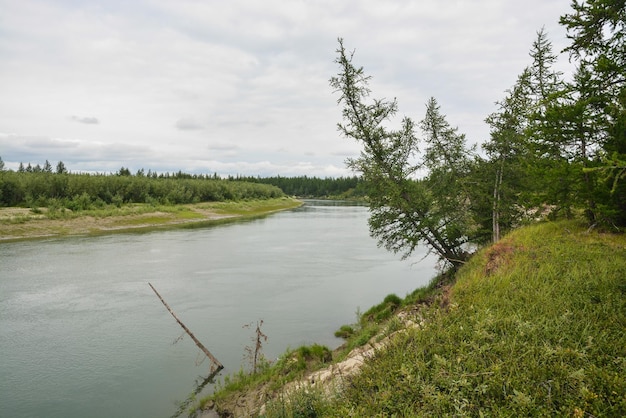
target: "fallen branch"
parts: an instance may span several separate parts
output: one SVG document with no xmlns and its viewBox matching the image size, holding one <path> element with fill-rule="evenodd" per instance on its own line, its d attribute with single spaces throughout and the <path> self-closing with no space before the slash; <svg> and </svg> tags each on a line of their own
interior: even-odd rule
<svg viewBox="0 0 626 418">
<path fill-rule="evenodd" d="M 211 361 L 210 375 L 214 375 L 225 367 L 212 355 L 209 351 L 191 332 L 182 322 L 176 315 L 173 311 L 157 291 L 149 282 L 149 285 L 161 301 L 174 318 L 183 329 L 191 338 L 195 343 L 205 354 Z"/>
</svg>

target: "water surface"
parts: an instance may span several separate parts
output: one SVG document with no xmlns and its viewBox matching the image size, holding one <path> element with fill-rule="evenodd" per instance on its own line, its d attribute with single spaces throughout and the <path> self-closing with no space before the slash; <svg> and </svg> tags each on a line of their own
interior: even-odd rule
<svg viewBox="0 0 626 418">
<path fill-rule="evenodd" d="M 367 230 L 368 208 L 310 201 L 305 206 L 260 219 L 212 227 L 92 237 L 78 237 L 0 244 L 0 416 L 17 418 L 34 417 L 168 417 L 176 411 L 176 404 L 193 391 L 195 378 L 208 375 L 208 359 L 197 365 L 203 358 L 189 336 L 174 344 L 183 331 L 147 285 L 151 282 L 183 322 L 226 367 L 223 373 L 232 373 L 247 365 L 243 355 L 253 336 L 253 329 L 243 326 L 263 319 L 263 331 L 269 338 L 263 350 L 268 358 L 276 358 L 288 348 L 316 342 L 334 348 L 342 342 L 332 335 L 341 325 L 354 322 L 357 309 L 365 310 L 393 292 L 401 296 L 427 283 L 435 273 L 435 261 L 420 254 L 406 261 L 377 247 Z"/>
</svg>

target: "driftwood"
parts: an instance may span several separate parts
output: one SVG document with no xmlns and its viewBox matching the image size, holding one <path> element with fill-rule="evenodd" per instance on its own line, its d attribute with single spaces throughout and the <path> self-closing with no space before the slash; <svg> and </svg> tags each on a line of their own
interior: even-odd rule
<svg viewBox="0 0 626 418">
<path fill-rule="evenodd" d="M 210 377 L 216 376 L 214 375 L 225 367 L 209 352 L 209 351 L 194 335 L 184 324 L 176 315 L 173 311 L 157 291 L 150 283 L 148 283 L 157 296 L 178 323 L 210 360 L 211 362 Z"/>
</svg>

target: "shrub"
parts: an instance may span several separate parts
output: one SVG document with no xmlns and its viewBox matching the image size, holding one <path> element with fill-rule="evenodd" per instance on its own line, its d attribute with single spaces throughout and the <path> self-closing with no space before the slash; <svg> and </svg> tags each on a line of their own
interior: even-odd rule
<svg viewBox="0 0 626 418">
<path fill-rule="evenodd" d="M 385 297 L 382 303 L 374 306 L 364 313 L 361 318 L 361 322 L 365 321 L 368 322 L 374 322 L 379 323 L 389 318 L 402 304 L 402 299 L 394 294 L 390 294 Z"/>
<path fill-rule="evenodd" d="M 317 344 L 313 344 L 312 346 L 303 346 L 299 348 L 296 352 L 299 361 L 303 361 L 307 363 L 312 362 L 318 362 L 324 364 L 332 360 L 332 352 L 328 348 L 328 347 Z"/>
<path fill-rule="evenodd" d="M 352 326 L 348 325 L 342 325 L 339 330 L 335 331 L 334 335 L 339 338 L 347 339 L 354 335 L 355 331 Z"/>
<path fill-rule="evenodd" d="M 69 209 L 75 211 L 80 211 L 87 210 L 91 209 L 92 205 L 92 200 L 90 196 L 87 192 L 84 192 L 80 195 L 75 195 L 72 200 L 67 201 L 66 206 Z"/>
</svg>

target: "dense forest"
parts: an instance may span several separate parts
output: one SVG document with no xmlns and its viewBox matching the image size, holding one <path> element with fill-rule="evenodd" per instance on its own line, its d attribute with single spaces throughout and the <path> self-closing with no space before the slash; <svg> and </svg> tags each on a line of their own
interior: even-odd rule
<svg viewBox="0 0 626 418">
<path fill-rule="evenodd" d="M 573 2 L 571 12 L 562 16 L 560 22 L 566 29 L 570 45 L 562 52 L 575 69 L 570 80 L 554 68 L 559 56 L 553 49 L 547 33 L 541 28 L 529 49 L 529 62 L 486 120 L 490 128 L 490 137 L 482 146 L 482 152 L 466 143 L 465 136 L 449 123 L 435 97 L 427 101 L 425 117 L 417 123 L 407 116 L 403 118 L 398 128 L 392 129 L 398 109 L 397 101 L 371 98 L 370 75 L 353 63 L 355 52 L 347 50 L 340 38 L 336 61 L 340 70 L 330 81 L 343 108 L 340 132 L 346 137 L 363 145 L 360 157 L 348 161 L 348 166 L 361 175 L 367 186 L 371 215 L 369 222 L 372 235 L 387 249 L 407 256 L 424 243 L 443 260 L 455 267 L 464 264 L 469 256 L 468 249 L 478 244 L 498 241 L 503 234 L 527 222 L 545 218 L 582 218 L 592 227 L 621 232 L 626 225 L 626 2 L 622 0 Z"/>
<path fill-rule="evenodd" d="M 118 206 L 129 203 L 179 204 L 231 200 L 266 199 L 284 196 L 280 189 L 271 185 L 239 181 L 229 181 L 207 176 L 195 176 L 179 174 L 169 175 L 132 175 L 123 169 L 116 174 L 109 175 L 97 174 L 76 174 L 64 172 L 38 171 L 16 171 L 6 170 L 0 171 L 0 206 L 57 207 L 62 207 L 74 210 L 83 210 L 112 204 Z"/>
<path fill-rule="evenodd" d="M 63 207 L 73 210 L 82 210 L 112 204 L 118 206 L 129 203 L 179 204 L 231 200 L 264 199 L 279 197 L 285 194 L 293 196 L 313 198 L 355 198 L 363 195 L 362 182 L 358 177 L 343 178 L 291 177 L 252 177 L 230 176 L 223 179 L 215 175 L 176 173 L 158 173 L 141 169 L 134 174 L 128 169 L 123 167 L 115 173 L 101 174 L 70 173 L 64 163 L 60 161 L 55 168 L 47 161 L 42 165 L 20 164 L 18 171 L 5 170 L 0 156 L 0 206 L 55 207 Z"/>
<path fill-rule="evenodd" d="M 363 198 L 367 193 L 364 182 L 360 177 L 354 176 L 350 177 L 324 178 L 304 176 L 288 177 L 275 176 L 273 177 L 238 177 L 239 180 L 269 184 L 279 187 L 282 191 L 288 195 L 306 198 L 332 198 L 355 199 Z"/>
</svg>

